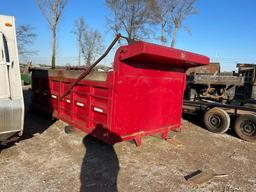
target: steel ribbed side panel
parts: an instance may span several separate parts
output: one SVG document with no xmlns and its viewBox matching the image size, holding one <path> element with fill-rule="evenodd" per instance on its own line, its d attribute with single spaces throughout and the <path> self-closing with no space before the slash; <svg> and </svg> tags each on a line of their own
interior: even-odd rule
<svg viewBox="0 0 256 192">
<path fill-rule="evenodd" d="M 15 100 L 5 99 L 1 99 L 0 102 L 0 136 L 1 140 L 8 139 L 6 138 L 1 138 L 6 135 L 9 137 L 10 133 L 13 132 L 14 134 L 22 130 L 23 126 L 23 102 L 22 100 Z"/>
</svg>

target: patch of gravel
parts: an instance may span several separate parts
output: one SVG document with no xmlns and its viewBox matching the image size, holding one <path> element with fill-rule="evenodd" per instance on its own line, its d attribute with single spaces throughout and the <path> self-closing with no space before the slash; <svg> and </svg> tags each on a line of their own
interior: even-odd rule
<svg viewBox="0 0 256 192">
<path fill-rule="evenodd" d="M 0 192 L 22 191 L 26 192 L 43 191 L 58 191 L 62 192 L 79 191 L 145 191 L 150 192 L 161 191 L 175 191 L 180 192 L 189 191 L 206 192 L 204 191 L 221 192 L 251 192 L 256 191 L 256 170 L 255 166 L 256 158 L 256 144 L 242 141 L 235 137 L 225 134 L 219 135 L 211 133 L 187 121 L 183 121 L 182 132 L 171 132 L 170 136 L 179 142 L 179 144 L 159 139 L 159 136 L 152 136 L 144 137 L 142 143 L 141 147 L 136 148 L 133 142 L 126 142 L 118 143 L 113 147 L 100 142 L 95 139 L 80 132 L 74 131 L 69 134 L 64 133 L 64 125 L 61 121 L 57 121 L 40 134 L 36 134 L 32 137 L 21 141 L 13 146 L 9 148 L 2 150 L 0 156 Z M 215 178 L 201 186 L 194 186 L 184 179 L 184 176 L 196 170 L 201 170 L 205 172 L 214 172 L 218 174 L 228 174 L 228 177 L 220 178 Z"/>
</svg>

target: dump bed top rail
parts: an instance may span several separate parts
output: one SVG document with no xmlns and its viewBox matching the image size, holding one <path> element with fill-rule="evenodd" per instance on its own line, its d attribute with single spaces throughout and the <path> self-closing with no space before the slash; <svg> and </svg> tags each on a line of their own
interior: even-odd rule
<svg viewBox="0 0 256 192">
<path fill-rule="evenodd" d="M 120 59 L 120 60 L 125 61 L 135 61 L 145 62 L 149 63 L 156 62 L 159 64 L 163 64 L 175 66 L 180 67 L 185 67 L 185 68 L 209 64 L 209 58 L 205 56 L 190 52 L 158 45 L 151 43 L 147 43 L 142 41 L 138 41 L 140 42 L 137 42 L 132 45 L 130 45 L 123 50 L 123 52 L 125 52 Z"/>
</svg>

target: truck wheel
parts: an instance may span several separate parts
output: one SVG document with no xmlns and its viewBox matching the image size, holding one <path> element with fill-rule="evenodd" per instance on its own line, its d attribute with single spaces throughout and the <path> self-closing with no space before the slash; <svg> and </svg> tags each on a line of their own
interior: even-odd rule
<svg viewBox="0 0 256 192">
<path fill-rule="evenodd" d="M 206 128 L 210 131 L 216 133 L 222 133 L 226 132 L 229 128 L 230 124 L 230 117 L 227 112 L 220 108 L 215 107 L 207 111 L 204 116 L 204 123 Z"/>
<path fill-rule="evenodd" d="M 236 120 L 235 123 L 235 131 L 239 138 L 240 138 L 247 141 L 255 141 L 256 139 L 256 115 L 250 114 L 246 114 L 242 115 L 239 115 Z"/>
</svg>

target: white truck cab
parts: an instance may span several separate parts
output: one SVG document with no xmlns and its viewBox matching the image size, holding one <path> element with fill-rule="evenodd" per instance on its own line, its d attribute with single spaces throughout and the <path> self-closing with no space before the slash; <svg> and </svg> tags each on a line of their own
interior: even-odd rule
<svg viewBox="0 0 256 192">
<path fill-rule="evenodd" d="M 20 72 L 17 46 L 15 24 L 15 18 L 11 16 L 6 16 L 0 15 L 0 144 L 8 142 L 9 139 L 15 135 L 21 135 L 23 131 L 24 113 L 24 105 Z"/>
</svg>

